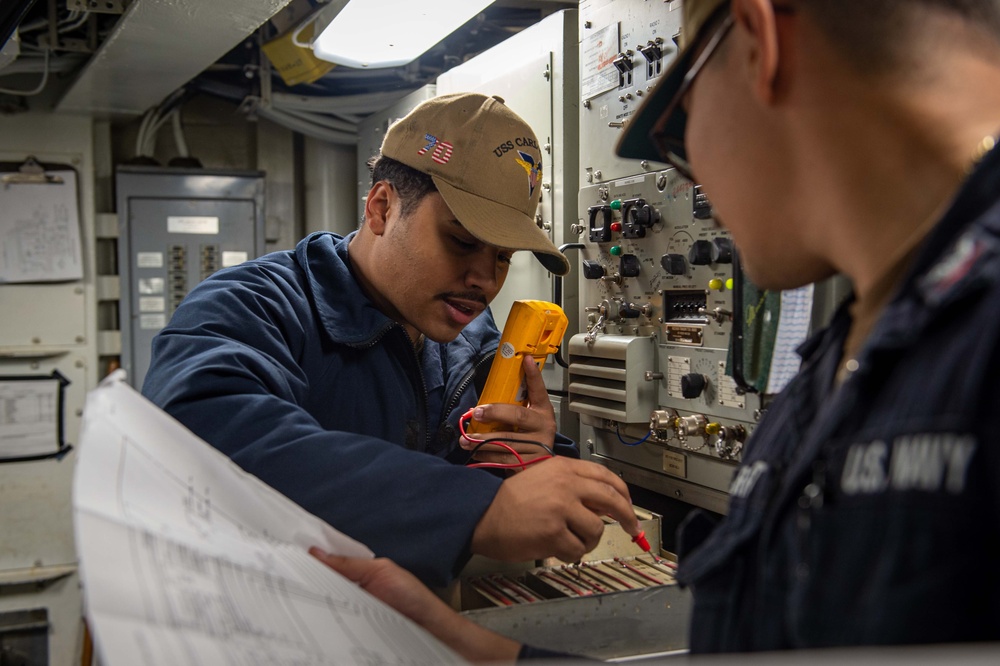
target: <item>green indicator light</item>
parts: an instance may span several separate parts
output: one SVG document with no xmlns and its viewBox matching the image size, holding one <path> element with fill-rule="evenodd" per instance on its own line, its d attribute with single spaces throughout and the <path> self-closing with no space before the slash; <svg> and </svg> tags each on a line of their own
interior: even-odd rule
<svg viewBox="0 0 1000 666">
<path fill-rule="evenodd" d="M 619 256 L 622 254 L 622 250 L 621 246 L 612 246 L 609 251 L 611 255 L 615 256 Z"/>
<path fill-rule="evenodd" d="M 610 202 L 610 208 L 614 210 L 620 210 L 622 207 L 622 202 L 620 199 L 616 199 Z"/>
<path fill-rule="evenodd" d="M 728 278 L 725 283 L 728 290 L 732 290 L 734 285 L 734 281 L 733 278 Z"/>
</svg>

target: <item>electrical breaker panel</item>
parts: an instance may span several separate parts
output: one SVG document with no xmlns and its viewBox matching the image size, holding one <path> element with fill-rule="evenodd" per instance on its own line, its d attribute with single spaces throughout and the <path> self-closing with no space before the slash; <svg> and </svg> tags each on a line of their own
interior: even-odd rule
<svg viewBox="0 0 1000 666">
<path fill-rule="evenodd" d="M 194 286 L 217 270 L 241 263 L 264 253 L 264 174 L 260 172 L 149 167 L 120 167 L 117 172 L 119 227 L 119 271 L 121 283 L 120 321 L 122 344 L 122 365 L 132 386 L 141 388 L 150 360 L 152 339 L 166 325 L 177 306 Z"/>
</svg>

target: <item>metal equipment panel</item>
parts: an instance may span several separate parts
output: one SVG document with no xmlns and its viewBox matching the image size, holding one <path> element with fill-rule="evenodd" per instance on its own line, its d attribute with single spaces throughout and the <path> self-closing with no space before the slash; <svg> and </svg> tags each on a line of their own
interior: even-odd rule
<svg viewBox="0 0 1000 666">
<path fill-rule="evenodd" d="M 665 164 L 617 158 L 613 153 L 622 129 L 676 56 L 682 0 L 582 0 L 580 10 L 581 129 L 579 219 L 574 228 L 582 245 L 580 333 L 571 339 L 569 408 L 580 415 L 583 452 L 620 474 L 628 482 L 666 498 L 725 513 L 728 488 L 745 443 L 770 400 L 797 367 L 793 349 L 809 331 L 827 321 L 844 289 L 842 282 L 834 281 L 784 293 L 755 291 L 738 267 L 738 254 L 727 231 L 716 222 L 711 203 L 699 185 L 686 180 Z M 629 339 L 652 345 L 653 353 L 630 357 L 610 353 L 616 348 L 629 349 Z M 732 340 L 753 340 L 751 355 L 743 343 L 734 345 Z"/>
<path fill-rule="evenodd" d="M 264 253 L 263 173 L 247 172 L 124 167 L 117 172 L 119 220 L 119 266 L 121 285 L 122 364 L 132 385 L 140 389 L 150 362 L 152 338 L 166 325 L 177 306 L 194 286 L 216 271 L 259 256 Z"/>
</svg>

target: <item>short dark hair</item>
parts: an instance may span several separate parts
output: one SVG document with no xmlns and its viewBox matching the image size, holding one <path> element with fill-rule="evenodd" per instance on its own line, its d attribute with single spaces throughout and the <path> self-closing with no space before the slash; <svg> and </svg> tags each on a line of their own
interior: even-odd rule
<svg viewBox="0 0 1000 666">
<path fill-rule="evenodd" d="M 398 193 L 401 203 L 401 215 L 405 217 L 411 213 L 426 196 L 437 191 L 431 176 L 391 158 L 379 154 L 372 157 L 368 162 L 368 166 L 371 173 L 371 183 L 373 187 L 376 182 L 385 181 L 391 183 Z"/>
<path fill-rule="evenodd" d="M 910 63 L 914 53 L 925 50 L 929 45 L 922 43 L 910 43 L 915 29 L 927 18 L 950 14 L 965 21 L 981 31 L 982 35 L 1000 44 L 1000 0 L 803 0 L 797 4 L 810 13 L 818 25 L 832 42 L 838 45 L 859 71 L 878 74 L 905 69 Z"/>
</svg>

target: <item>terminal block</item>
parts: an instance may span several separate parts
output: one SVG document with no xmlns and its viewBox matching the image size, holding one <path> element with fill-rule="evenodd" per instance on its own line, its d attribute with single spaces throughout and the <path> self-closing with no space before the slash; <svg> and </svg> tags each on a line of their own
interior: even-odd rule
<svg viewBox="0 0 1000 666">
<path fill-rule="evenodd" d="M 665 291 L 663 295 L 663 304 L 664 322 L 707 323 L 707 319 L 703 312 L 707 307 L 705 291 L 689 290 L 683 291 Z"/>
</svg>

